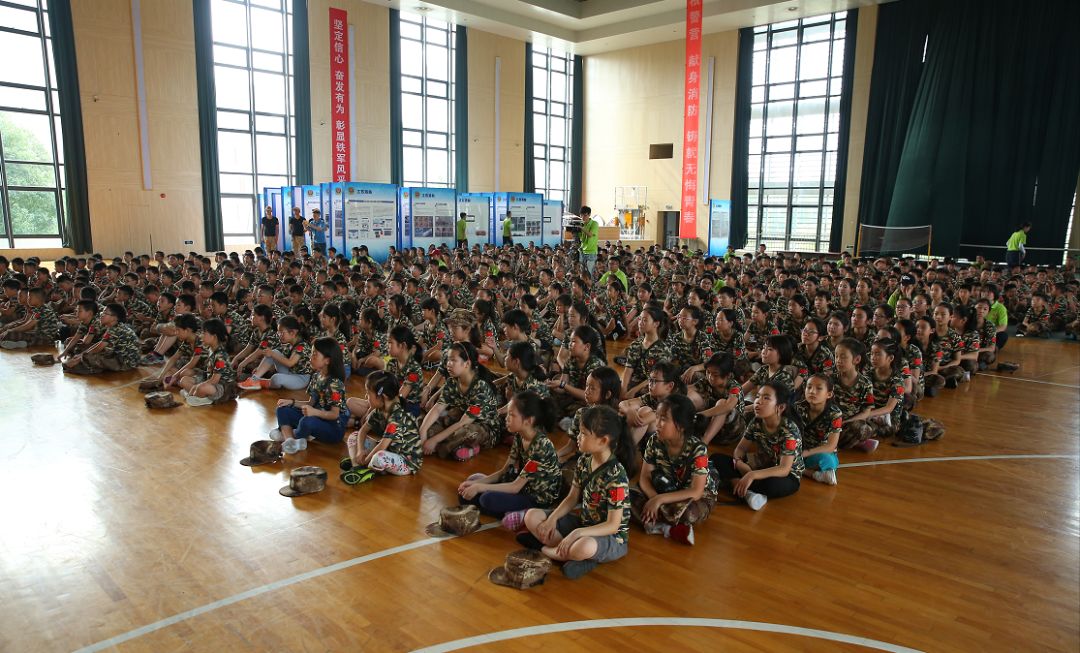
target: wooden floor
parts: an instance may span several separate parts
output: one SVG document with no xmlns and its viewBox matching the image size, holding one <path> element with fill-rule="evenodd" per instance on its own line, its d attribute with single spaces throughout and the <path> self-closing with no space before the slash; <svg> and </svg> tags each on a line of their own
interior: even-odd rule
<svg viewBox="0 0 1080 653">
<path fill-rule="evenodd" d="M 843 463 L 1004 455 L 1010 458 L 915 462 L 842 468 L 835 489 L 808 480 L 796 496 L 772 502 L 758 514 L 741 505 L 718 506 L 690 549 L 633 530 L 629 557 L 572 582 L 553 571 L 545 585 L 525 592 L 494 586 L 485 577 L 516 544 L 507 532 L 495 529 L 432 544 L 422 532 L 466 474 L 496 467 L 506 450 L 490 452 L 467 464 L 429 460 L 418 478 L 382 478 L 354 489 L 341 485 L 334 474 L 341 450 L 315 445 L 286 465 L 318 464 L 332 471 L 328 491 L 294 500 L 278 496 L 288 477 L 281 465 L 250 469 L 236 463 L 273 424 L 272 394 L 262 393 L 229 406 L 148 412 L 134 386 L 140 373 L 104 378 L 65 378 L 58 368 L 34 368 L 25 352 L 0 351 L 4 497 L 0 502 L 0 586 L 3 598 L 0 651 L 122 650 L 127 651 L 403 651 L 524 627 L 619 618 L 661 618 L 659 624 L 538 632 L 525 637 L 472 646 L 481 651 L 534 650 L 859 650 L 859 639 L 923 650 L 1077 650 L 1080 645 L 1080 443 L 1080 344 L 1011 339 L 1004 358 L 1023 362 L 1015 376 L 985 376 L 923 404 L 919 413 L 944 419 L 949 431 L 943 440 L 914 450 L 883 446 L 873 455 L 844 453 Z M 681 618 L 715 620 L 678 625 Z"/>
</svg>

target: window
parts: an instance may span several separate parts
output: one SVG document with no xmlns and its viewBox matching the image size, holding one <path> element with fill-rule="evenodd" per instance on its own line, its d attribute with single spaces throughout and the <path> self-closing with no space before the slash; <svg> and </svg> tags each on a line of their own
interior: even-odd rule
<svg viewBox="0 0 1080 653">
<path fill-rule="evenodd" d="M 455 183 L 454 169 L 454 94 L 455 28 L 452 24 L 409 14 L 400 13 L 401 49 L 402 132 L 404 185 L 419 187 L 453 187 Z"/>
<path fill-rule="evenodd" d="M 571 132 L 573 81 L 573 55 L 552 50 L 543 51 L 534 48 L 532 52 L 533 88 L 534 151 L 535 181 L 536 192 L 541 193 L 548 199 L 559 200 L 568 206 L 570 191 Z"/>
<path fill-rule="evenodd" d="M 1074 193 L 1069 219 L 1064 242 L 1064 249 L 1065 249 L 1062 263 L 1064 264 L 1068 262 L 1070 256 L 1080 256 L 1079 252 L 1073 252 L 1069 250 L 1072 230 L 1075 226 L 1076 216 L 1076 203 L 1077 195 Z"/>
<path fill-rule="evenodd" d="M 250 243 L 256 241 L 257 197 L 264 187 L 295 185 L 295 127 L 293 91 L 292 0 L 212 0 L 213 41 L 217 115 L 220 192 L 224 239 L 225 245 Z"/>
<path fill-rule="evenodd" d="M 42 0 L 22 0 L 18 5 L 0 4 L 0 62 L 0 116 L 0 204 L 3 210 L 0 225 L 0 248 L 37 248 L 62 247 L 61 228 L 66 207 L 66 186 L 62 145 L 63 133 L 46 2 Z"/>
<path fill-rule="evenodd" d="M 827 251 L 830 238 L 840 124 L 840 99 L 843 80 L 846 14 L 842 12 L 759 27 L 754 30 L 754 44 L 748 170 L 748 248 L 763 243 L 771 250 Z"/>
</svg>

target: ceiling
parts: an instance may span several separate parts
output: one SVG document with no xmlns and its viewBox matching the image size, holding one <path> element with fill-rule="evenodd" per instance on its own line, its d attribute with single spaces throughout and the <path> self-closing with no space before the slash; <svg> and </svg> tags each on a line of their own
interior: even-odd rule
<svg viewBox="0 0 1080 653">
<path fill-rule="evenodd" d="M 406 12 L 419 13 L 435 18 L 532 42 L 545 47 L 552 47 L 582 55 L 586 55 L 678 39 L 685 28 L 686 0 L 388 0 L 388 5 Z M 714 33 L 887 2 L 892 0 L 702 0 L 704 33 Z"/>
</svg>

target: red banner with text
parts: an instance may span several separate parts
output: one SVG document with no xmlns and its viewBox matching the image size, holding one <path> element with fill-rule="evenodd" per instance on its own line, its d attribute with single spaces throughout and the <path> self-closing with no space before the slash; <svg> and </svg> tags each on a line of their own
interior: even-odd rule
<svg viewBox="0 0 1080 653">
<path fill-rule="evenodd" d="M 350 163 L 351 159 L 350 144 L 349 92 L 348 57 L 349 48 L 347 24 L 347 12 L 341 9 L 329 8 L 330 45 L 332 153 L 332 177 L 334 182 L 343 182 L 350 181 Z"/>
<path fill-rule="evenodd" d="M 682 174 L 682 195 L 679 237 L 683 239 L 692 239 L 697 237 L 697 214 L 699 130 L 699 107 L 701 63 L 702 13 L 702 0 L 687 0 L 684 118 L 684 132 Z"/>
</svg>

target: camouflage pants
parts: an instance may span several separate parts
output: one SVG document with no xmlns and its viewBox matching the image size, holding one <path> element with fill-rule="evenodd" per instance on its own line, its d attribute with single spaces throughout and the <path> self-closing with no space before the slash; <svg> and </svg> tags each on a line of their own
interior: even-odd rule
<svg viewBox="0 0 1080 653">
<path fill-rule="evenodd" d="M 66 371 L 76 374 L 84 374 L 88 375 L 106 372 L 113 372 L 126 371 L 134 368 L 124 365 L 120 358 L 114 355 L 99 353 L 84 354 L 81 362 L 75 366 L 67 367 Z"/>
<path fill-rule="evenodd" d="M 865 419 L 857 422 L 845 423 L 842 428 L 838 444 L 839 448 L 851 448 L 871 438 L 875 437 L 875 429 Z"/>
<path fill-rule="evenodd" d="M 436 446 L 436 454 L 442 458 L 453 458 L 455 451 L 460 448 L 478 446 L 482 449 L 489 449 L 495 446 L 495 440 L 498 435 L 486 426 L 474 421 L 467 426 L 460 428 Z M 447 414 L 435 421 L 431 430 L 436 434 L 458 422 L 463 414 L 459 409 L 448 409 Z"/>
<path fill-rule="evenodd" d="M 658 511 L 657 522 L 674 525 L 680 523 L 692 525 L 705 521 L 709 516 L 716 503 L 716 494 L 706 494 L 697 500 L 688 500 L 662 505 Z M 633 487 L 630 492 L 631 510 L 632 517 L 639 523 L 643 523 L 642 517 L 645 505 L 648 500 L 645 494 L 637 487 Z"/>
<path fill-rule="evenodd" d="M 981 352 L 978 357 L 978 363 L 985 367 L 993 364 L 996 360 L 996 352 Z"/>
<path fill-rule="evenodd" d="M 878 438 L 895 436 L 900 427 L 902 421 L 904 418 L 902 415 L 899 419 L 889 416 L 880 416 L 867 419 L 865 421 L 873 431 L 873 437 Z"/>
</svg>

